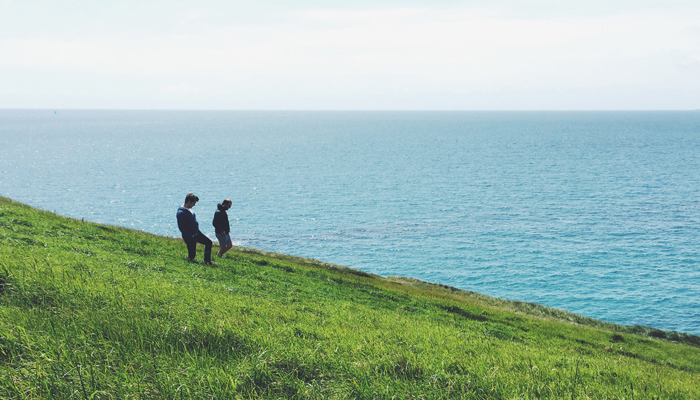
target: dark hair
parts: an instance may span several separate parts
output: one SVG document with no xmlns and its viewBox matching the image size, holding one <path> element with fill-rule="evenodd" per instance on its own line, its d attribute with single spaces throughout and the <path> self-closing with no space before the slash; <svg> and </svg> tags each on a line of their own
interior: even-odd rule
<svg viewBox="0 0 700 400">
<path fill-rule="evenodd" d="M 230 204 L 228 205 L 232 204 L 232 201 L 230 199 L 225 199 L 222 203 L 222 205 Z"/>
<path fill-rule="evenodd" d="M 192 202 L 198 202 L 199 200 L 199 198 L 195 195 L 191 193 L 186 194 L 185 203 Z"/>
</svg>

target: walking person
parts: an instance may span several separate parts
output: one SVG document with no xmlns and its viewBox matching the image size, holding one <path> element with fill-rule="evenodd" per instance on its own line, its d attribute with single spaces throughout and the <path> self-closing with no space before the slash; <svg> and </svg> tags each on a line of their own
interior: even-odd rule
<svg viewBox="0 0 700 400">
<path fill-rule="evenodd" d="M 200 199 L 194 194 L 190 193 L 186 195 L 185 202 L 182 206 L 178 208 L 176 216 L 177 216 L 178 227 L 187 246 L 188 254 L 188 261 L 195 262 L 196 250 L 197 243 L 205 244 L 204 258 L 203 263 L 206 265 L 216 265 L 211 262 L 212 241 L 200 231 L 193 208 Z"/>
<path fill-rule="evenodd" d="M 231 208 L 232 202 L 230 199 L 225 199 L 223 202 L 217 205 L 217 210 L 214 215 L 213 221 L 213 225 L 215 229 L 215 233 L 220 246 L 217 256 L 220 258 L 229 250 L 233 247 L 230 235 L 230 226 L 228 216 L 226 211 Z"/>
</svg>

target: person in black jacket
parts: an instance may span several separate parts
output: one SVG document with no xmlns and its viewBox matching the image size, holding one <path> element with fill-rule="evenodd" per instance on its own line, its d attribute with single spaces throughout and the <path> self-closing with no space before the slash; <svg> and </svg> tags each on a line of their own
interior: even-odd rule
<svg viewBox="0 0 700 400">
<path fill-rule="evenodd" d="M 196 215 L 192 209 L 200 199 L 194 195 L 195 194 L 190 193 L 186 195 L 184 206 L 179 207 L 176 216 L 179 229 L 181 231 L 183 239 L 186 244 L 188 252 L 188 260 L 195 263 L 196 247 L 197 243 L 205 244 L 204 260 L 204 264 L 209 265 L 216 265 L 211 262 L 211 255 L 212 241 L 199 230 L 199 225 L 196 219 Z"/>
<path fill-rule="evenodd" d="M 218 257 L 222 257 L 226 252 L 232 248 L 232 242 L 230 236 L 230 228 L 228 216 L 226 212 L 231 206 L 233 202 L 229 199 L 225 199 L 223 202 L 217 205 L 217 210 L 214 215 L 213 224 L 216 236 L 219 242 L 220 248 L 217 254 Z"/>
</svg>

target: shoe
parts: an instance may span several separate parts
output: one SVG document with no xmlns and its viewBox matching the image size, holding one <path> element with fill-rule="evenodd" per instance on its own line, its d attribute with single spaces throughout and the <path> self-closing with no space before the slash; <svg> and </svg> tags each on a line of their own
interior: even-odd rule
<svg viewBox="0 0 700 400">
<path fill-rule="evenodd" d="M 210 261 L 211 262 L 206 262 L 202 263 L 205 265 L 212 266 L 216 266 L 218 265 L 214 263 Z"/>
<path fill-rule="evenodd" d="M 198 263 L 195 259 L 189 258 L 187 258 L 187 261 L 190 263 L 198 264 Z"/>
</svg>

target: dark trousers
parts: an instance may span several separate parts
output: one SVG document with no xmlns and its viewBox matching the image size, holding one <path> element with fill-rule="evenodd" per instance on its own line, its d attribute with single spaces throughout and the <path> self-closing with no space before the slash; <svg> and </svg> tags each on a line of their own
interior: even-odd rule
<svg viewBox="0 0 700 400">
<path fill-rule="evenodd" d="M 196 244 L 200 243 L 205 245 L 204 258 L 204 262 L 207 263 L 211 262 L 212 241 L 200 231 L 197 235 L 191 238 L 182 237 L 187 246 L 188 253 L 188 257 L 190 260 L 194 260 L 196 253 Z"/>
</svg>

